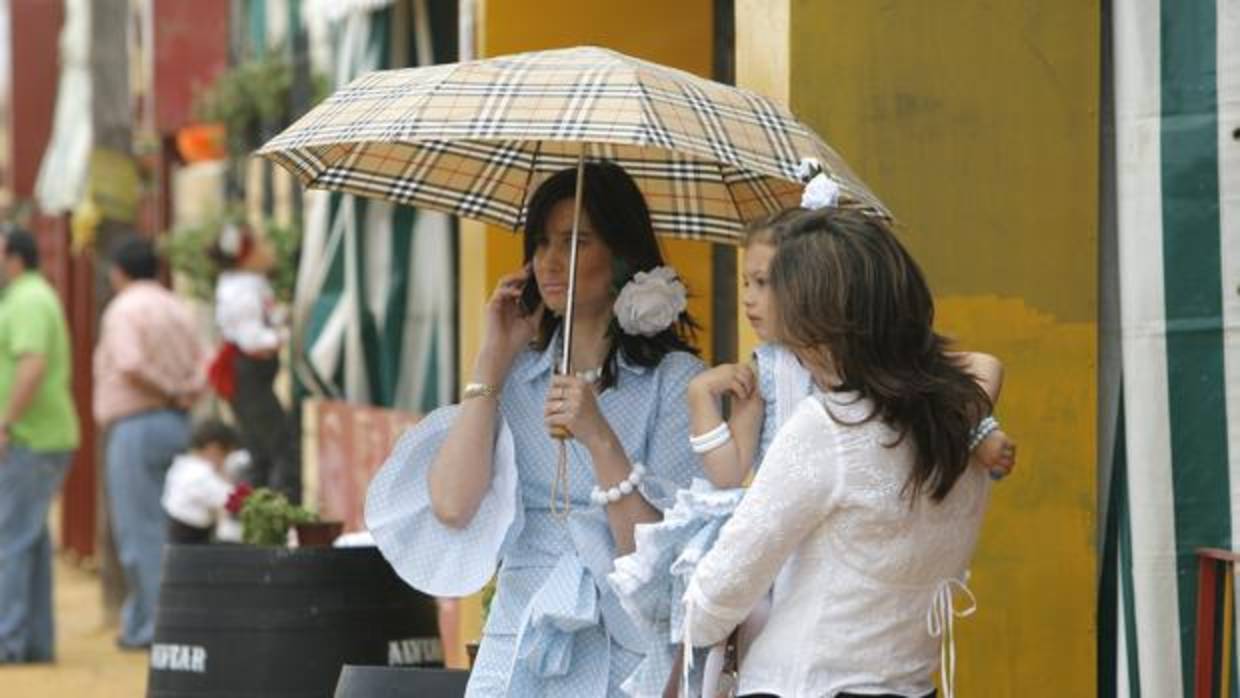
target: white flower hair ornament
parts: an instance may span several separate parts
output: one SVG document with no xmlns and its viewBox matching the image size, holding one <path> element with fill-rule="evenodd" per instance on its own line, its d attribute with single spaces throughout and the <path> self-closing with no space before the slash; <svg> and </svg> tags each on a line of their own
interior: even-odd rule
<svg viewBox="0 0 1240 698">
<path fill-rule="evenodd" d="M 801 199 L 801 208 L 812 210 L 835 206 L 838 202 L 841 189 L 839 184 L 824 173 L 818 173 L 806 185 L 803 191 Z"/>
<path fill-rule="evenodd" d="M 219 235 L 217 244 L 220 251 L 232 258 L 236 258 L 241 254 L 244 241 L 244 236 L 239 226 L 230 223 L 224 226 Z"/>
<path fill-rule="evenodd" d="M 805 185 L 801 200 L 801 207 L 808 210 L 814 210 L 837 205 L 841 191 L 839 183 L 827 175 L 819 161 L 812 158 L 802 158 L 796 169 L 796 175 Z"/>
<path fill-rule="evenodd" d="M 653 337 L 673 326 L 687 307 L 687 289 L 670 266 L 660 266 L 648 271 L 637 272 L 621 290 L 614 304 L 614 313 L 621 328 L 626 334 Z"/>
<path fill-rule="evenodd" d="M 807 183 L 817 175 L 823 173 L 824 169 L 818 159 L 806 157 L 801 159 L 795 169 L 795 174 L 799 181 L 804 184 Z"/>
</svg>

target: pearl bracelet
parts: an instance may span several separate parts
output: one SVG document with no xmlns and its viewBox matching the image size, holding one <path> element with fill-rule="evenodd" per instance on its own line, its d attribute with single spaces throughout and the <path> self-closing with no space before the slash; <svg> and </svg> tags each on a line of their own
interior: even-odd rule
<svg viewBox="0 0 1240 698">
<path fill-rule="evenodd" d="M 690 444 L 693 451 L 698 454 L 704 454 L 714 450 L 727 443 L 732 437 L 729 426 L 726 422 L 721 422 L 717 427 L 701 435 L 690 436 Z"/>
<path fill-rule="evenodd" d="M 970 432 L 969 449 L 970 453 L 974 450 L 992 433 L 999 428 L 999 422 L 992 415 L 985 418 Z"/>
<path fill-rule="evenodd" d="M 636 491 L 638 486 L 646 474 L 646 467 L 639 463 L 634 463 L 628 477 L 616 485 L 606 490 L 601 489 L 597 485 L 593 487 L 590 496 L 592 503 L 602 506 L 617 502 L 622 498 Z"/>
</svg>

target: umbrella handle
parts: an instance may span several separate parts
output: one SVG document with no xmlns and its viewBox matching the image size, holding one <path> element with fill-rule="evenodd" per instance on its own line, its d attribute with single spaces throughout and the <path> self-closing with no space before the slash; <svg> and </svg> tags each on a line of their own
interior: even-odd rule
<svg viewBox="0 0 1240 698">
<path fill-rule="evenodd" d="M 559 374 L 570 375 L 572 370 L 571 353 L 574 319 L 579 232 L 583 193 L 584 161 L 586 146 L 582 143 L 578 152 L 573 220 L 571 234 L 568 287 L 563 327 L 563 346 Z M 571 511 L 571 500 L 569 489 L 567 442 L 573 435 L 567 427 L 556 426 L 549 430 L 552 438 L 558 441 L 558 455 L 555 475 L 551 488 L 551 511 L 556 518 L 566 521 Z"/>
<path fill-rule="evenodd" d="M 568 285 L 562 335 L 563 345 L 559 373 L 563 375 L 570 375 L 572 366 L 571 358 L 572 338 L 574 327 L 579 231 L 583 193 L 585 144 L 583 142 L 578 154 L 575 189 L 573 219 L 571 233 Z"/>
</svg>

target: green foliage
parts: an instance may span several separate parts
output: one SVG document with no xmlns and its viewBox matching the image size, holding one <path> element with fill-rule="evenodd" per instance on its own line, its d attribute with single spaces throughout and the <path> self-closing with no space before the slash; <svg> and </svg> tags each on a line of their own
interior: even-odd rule
<svg viewBox="0 0 1240 698">
<path fill-rule="evenodd" d="M 276 256 L 276 265 L 271 274 L 271 282 L 276 298 L 282 303 L 291 303 L 296 282 L 301 240 L 301 229 L 293 225 L 284 226 L 270 220 L 264 227 L 266 238 L 272 243 Z"/>
<path fill-rule="evenodd" d="M 290 503 L 284 495 L 267 488 L 258 488 L 247 497 L 241 509 L 240 516 L 243 529 L 243 541 L 249 544 L 269 546 L 282 546 L 286 545 L 288 530 L 293 526 L 303 523 L 310 523 L 317 520 L 316 515 L 302 507 Z"/>
<path fill-rule="evenodd" d="M 206 302 L 212 302 L 215 282 L 218 272 L 217 266 L 208 253 L 213 244 L 221 222 L 217 220 L 212 223 L 178 228 L 160 239 L 159 244 L 161 251 L 174 271 L 184 276 L 189 284 L 190 296 Z"/>
<path fill-rule="evenodd" d="M 229 152 L 233 158 L 244 158 L 260 144 L 262 125 L 277 129 L 284 127 L 300 114 L 292 114 L 290 94 L 294 79 L 294 66 L 284 49 L 276 47 L 260 56 L 246 60 L 221 73 L 212 84 L 195 95 L 194 106 L 195 117 L 205 122 L 223 123 L 227 132 Z M 311 78 L 311 104 L 319 102 L 327 94 L 328 82 L 322 75 L 316 75 Z"/>
<path fill-rule="evenodd" d="M 172 269 L 188 280 L 192 297 L 210 303 L 214 297 L 214 286 L 220 270 L 209 253 L 221 228 L 228 222 L 239 223 L 243 220 L 239 211 L 212 218 L 200 224 L 179 227 L 161 240 L 160 246 Z M 291 302 L 296 279 L 301 231 L 296 225 L 285 226 L 269 220 L 263 227 L 265 238 L 271 242 L 276 254 L 276 265 L 271 274 L 272 287 L 276 297 L 282 304 Z"/>
</svg>

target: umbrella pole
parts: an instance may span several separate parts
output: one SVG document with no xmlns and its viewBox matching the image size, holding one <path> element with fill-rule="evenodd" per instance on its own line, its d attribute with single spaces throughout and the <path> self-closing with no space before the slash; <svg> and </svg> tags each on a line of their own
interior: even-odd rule
<svg viewBox="0 0 1240 698">
<path fill-rule="evenodd" d="M 577 275 L 577 266 L 579 227 L 582 208 L 585 145 L 582 144 L 577 163 L 574 209 L 572 228 L 571 233 L 569 271 L 564 327 L 564 342 L 559 372 L 563 375 L 569 375 L 571 371 L 571 351 L 575 304 L 575 290 Z"/>
<path fill-rule="evenodd" d="M 573 219 L 570 243 L 569 275 L 563 329 L 563 344 L 559 370 L 560 375 L 572 375 L 571 353 L 574 317 L 579 231 L 582 208 L 584 171 L 585 144 L 582 143 L 578 154 Z M 552 436 L 559 441 L 556 474 L 552 483 L 551 498 L 551 509 L 554 515 L 567 518 L 571 508 L 571 499 L 569 490 L 567 454 L 567 441 L 572 435 L 568 429 L 557 429 L 552 431 Z"/>
</svg>

